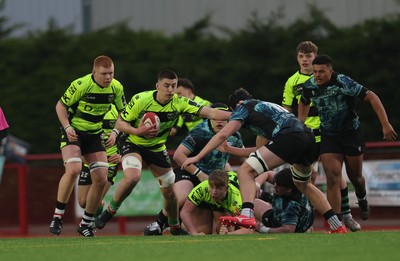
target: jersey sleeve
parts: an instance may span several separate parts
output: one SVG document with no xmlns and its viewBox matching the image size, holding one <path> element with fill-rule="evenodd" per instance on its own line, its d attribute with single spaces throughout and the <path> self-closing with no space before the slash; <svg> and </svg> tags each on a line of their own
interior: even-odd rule
<svg viewBox="0 0 400 261">
<path fill-rule="evenodd" d="M 364 99 L 364 98 L 369 91 L 369 90 L 360 84 L 358 83 L 348 76 L 341 74 L 340 73 L 337 77 L 337 80 L 341 83 L 344 88 L 343 87 L 343 92 L 347 95 L 354 97 L 361 98 L 359 99 Z"/>
<path fill-rule="evenodd" d="M 140 94 L 137 94 L 133 96 L 130 101 L 126 106 L 122 113 L 121 112 L 121 117 L 123 120 L 127 122 L 131 122 L 136 121 L 135 127 L 137 127 L 139 123 L 137 120 L 139 116 L 140 110 L 141 103 L 140 105 Z"/>
<path fill-rule="evenodd" d="M 205 180 L 198 185 L 192 189 L 188 196 L 188 200 L 192 202 L 194 205 L 199 206 L 204 200 L 206 196 L 208 185 L 208 180 Z"/>
<path fill-rule="evenodd" d="M 289 78 L 285 84 L 284 88 L 282 101 L 282 105 L 287 105 L 285 106 L 291 107 L 293 103 L 293 101 L 295 97 L 295 95 L 293 91 L 293 87 L 291 81 L 290 82 Z"/>
<path fill-rule="evenodd" d="M 184 112 L 196 115 L 198 116 L 200 112 L 203 107 L 204 106 L 197 103 L 194 101 L 182 96 L 183 97 L 179 97 L 178 102 L 179 100 L 180 114 L 184 113 Z"/>
<path fill-rule="evenodd" d="M 79 101 L 86 91 L 86 87 L 87 85 L 83 77 L 76 80 L 72 82 L 63 95 L 60 100 L 62 104 L 66 106 L 66 107 L 70 107 Z"/>
<path fill-rule="evenodd" d="M 126 106 L 126 102 L 123 85 L 117 81 L 115 79 L 116 83 L 116 91 L 115 89 L 116 97 L 114 103 L 118 111 L 122 111 L 125 107 Z"/>
</svg>

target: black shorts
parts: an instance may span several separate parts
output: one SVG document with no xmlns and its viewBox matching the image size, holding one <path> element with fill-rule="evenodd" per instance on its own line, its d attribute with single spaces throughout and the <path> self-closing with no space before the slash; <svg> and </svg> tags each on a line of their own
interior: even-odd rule
<svg viewBox="0 0 400 261">
<path fill-rule="evenodd" d="M 80 174 L 79 173 L 78 185 L 91 185 L 92 183 L 91 177 L 90 175 L 90 171 L 88 166 L 84 164 L 82 164 L 82 168 Z M 119 164 L 115 165 L 113 165 L 108 167 L 107 180 L 113 185 L 115 181 L 115 178 L 118 172 L 118 166 Z"/>
<path fill-rule="evenodd" d="M 179 167 L 176 168 L 174 168 L 175 178 L 175 183 L 181 180 L 188 180 L 192 183 L 194 187 L 201 183 L 197 176 L 193 175 L 185 170 L 183 170 Z"/>
<path fill-rule="evenodd" d="M 149 149 L 148 148 L 139 146 L 128 141 L 124 140 L 125 141 L 121 141 L 120 152 L 120 153 L 122 157 L 128 154 L 133 153 L 137 153 L 141 155 L 143 161 L 148 165 L 153 164 L 162 168 L 171 168 L 171 162 L 170 158 L 166 149 L 160 152 L 154 152 Z"/>
<path fill-rule="evenodd" d="M 290 164 L 301 164 L 306 166 L 310 166 L 314 162 L 316 146 L 315 138 L 312 132 L 308 132 L 296 132 L 281 134 L 276 136 L 273 141 L 266 145 L 267 148 L 286 162 Z"/>
<path fill-rule="evenodd" d="M 70 142 L 68 139 L 64 130 L 62 130 L 61 137 L 61 147 L 63 147 L 67 145 L 75 145 L 79 146 L 81 150 L 81 154 L 84 155 L 101 151 L 106 151 L 105 144 L 103 137 L 104 137 L 104 133 L 102 132 L 94 134 L 85 132 L 83 132 L 76 130 L 75 131 L 78 136 L 78 140 L 75 142 Z"/>
<path fill-rule="evenodd" d="M 357 130 L 347 131 L 340 135 L 334 136 L 322 135 L 321 137 L 320 154 L 327 153 L 332 153 L 341 154 L 349 156 L 358 156 L 365 153 L 365 145 L 364 136 L 362 131 L 360 128 Z"/>
</svg>

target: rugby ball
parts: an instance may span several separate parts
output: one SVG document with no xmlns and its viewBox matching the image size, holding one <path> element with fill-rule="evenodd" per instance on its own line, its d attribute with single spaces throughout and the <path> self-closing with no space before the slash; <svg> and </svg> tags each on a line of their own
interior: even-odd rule
<svg viewBox="0 0 400 261">
<path fill-rule="evenodd" d="M 156 128 L 158 132 L 160 128 L 160 120 L 156 113 L 152 112 L 147 112 L 143 115 L 142 120 L 143 118 L 143 124 L 146 126 L 151 126 L 155 124 L 155 128 Z"/>
</svg>

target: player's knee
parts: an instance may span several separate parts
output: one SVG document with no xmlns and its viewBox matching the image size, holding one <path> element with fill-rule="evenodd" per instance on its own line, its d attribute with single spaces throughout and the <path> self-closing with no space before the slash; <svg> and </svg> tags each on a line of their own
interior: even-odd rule
<svg viewBox="0 0 400 261">
<path fill-rule="evenodd" d="M 165 188 L 170 187 L 173 183 L 174 185 L 175 179 L 175 175 L 173 171 L 174 170 L 169 170 L 168 172 L 163 175 L 159 177 L 157 177 L 158 180 L 161 188 Z"/>
<path fill-rule="evenodd" d="M 124 171 L 128 169 L 134 168 L 132 169 L 138 169 L 139 171 L 140 172 L 142 168 L 142 164 L 140 160 L 133 156 L 126 156 L 128 157 L 124 157 L 122 161 L 122 167 Z"/>
<path fill-rule="evenodd" d="M 265 161 L 259 153 L 258 151 L 257 151 L 250 154 L 248 160 L 247 158 L 246 163 L 258 174 L 260 174 L 269 170 L 269 168 Z"/>
</svg>

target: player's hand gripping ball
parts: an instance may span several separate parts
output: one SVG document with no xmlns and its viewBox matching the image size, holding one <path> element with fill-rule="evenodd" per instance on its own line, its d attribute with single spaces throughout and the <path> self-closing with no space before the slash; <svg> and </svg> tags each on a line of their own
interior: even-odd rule
<svg viewBox="0 0 400 261">
<path fill-rule="evenodd" d="M 156 113 L 152 112 L 147 112 L 142 116 L 144 126 L 148 127 L 149 126 L 153 126 L 154 124 L 154 129 L 157 131 L 154 136 L 154 137 L 157 136 L 158 132 L 160 128 L 160 120 Z"/>
</svg>

